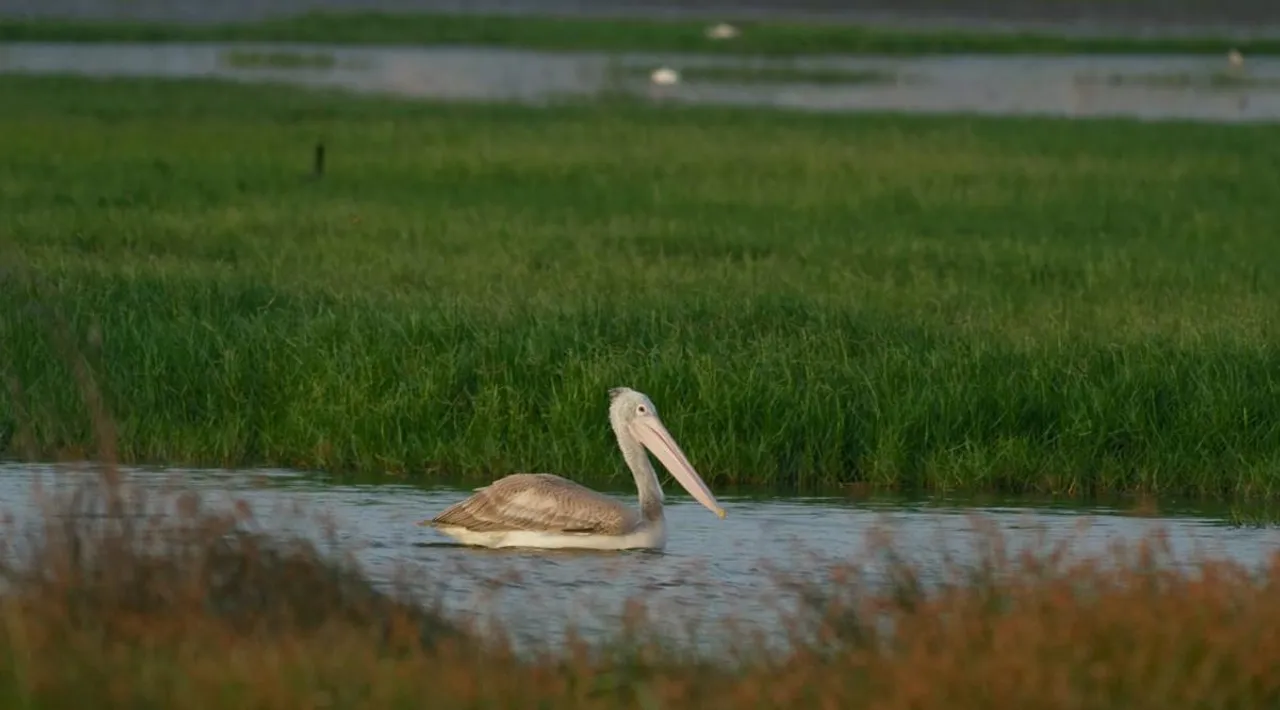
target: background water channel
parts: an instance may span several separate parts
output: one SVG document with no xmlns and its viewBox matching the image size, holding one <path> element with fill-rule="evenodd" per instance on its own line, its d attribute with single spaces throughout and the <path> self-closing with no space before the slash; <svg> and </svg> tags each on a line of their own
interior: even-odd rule
<svg viewBox="0 0 1280 710">
<path fill-rule="evenodd" d="M 567 99 L 589 99 L 612 93 L 664 102 L 769 107 L 817 111 L 872 111 L 1075 117 L 1122 117 L 1233 122 L 1275 121 L 1280 115 L 1280 57 L 1249 58 L 1244 67 L 1231 67 L 1224 56 L 983 56 L 873 57 L 818 56 L 794 59 L 741 58 L 679 54 L 556 52 L 466 47 L 380 47 L 239 43 L 92 44 L 23 42 L 0 44 L 0 73 L 71 74 L 111 77 L 211 78 L 343 89 L 425 99 L 548 102 Z M 690 75 L 674 85 L 654 85 L 649 74 L 664 66 Z M 713 67 L 722 70 L 716 77 L 699 79 L 697 71 Z M 824 80 L 811 80 L 820 71 Z"/>
<path fill-rule="evenodd" d="M 330 524 L 342 549 L 353 553 L 370 578 L 385 584 L 406 571 L 425 595 L 453 613 L 485 624 L 496 621 L 521 644 L 557 643 L 571 625 L 589 639 L 615 634 L 629 599 L 643 599 L 664 631 L 678 636 L 697 629 L 696 642 L 708 647 L 730 639 L 728 622 L 781 639 L 777 633 L 792 600 L 786 580 L 823 581 L 822 572 L 832 565 L 850 565 L 874 581 L 885 562 L 867 553 L 869 541 L 878 533 L 889 533 L 904 557 L 928 574 L 936 573 L 947 556 L 964 565 L 974 561 L 987 524 L 1004 534 L 1011 549 L 1042 549 L 1056 541 L 1069 541 L 1072 556 L 1105 553 L 1110 545 L 1164 531 L 1179 563 L 1192 564 L 1199 555 L 1230 558 L 1254 567 L 1280 549 L 1280 528 L 1233 525 L 1219 509 L 1164 507 L 1158 516 L 1134 514 L 1120 507 L 1066 507 L 1017 502 L 981 505 L 941 498 L 761 497 L 720 495 L 729 515 L 721 521 L 668 484 L 669 543 L 666 551 L 615 553 L 479 549 L 460 546 L 435 531 L 414 525 L 470 493 L 467 489 L 393 483 L 343 484 L 305 473 L 276 470 L 242 471 L 155 469 L 125 469 L 125 477 L 135 485 L 163 487 L 174 483 L 201 491 L 210 507 L 245 501 L 265 529 L 298 533 L 324 543 Z M 19 527 L 37 520 L 37 496 L 95 475 L 88 466 L 11 464 L 0 464 L 0 495 L 5 513 Z M 634 492 L 617 491 L 622 500 L 634 500 Z"/>
</svg>

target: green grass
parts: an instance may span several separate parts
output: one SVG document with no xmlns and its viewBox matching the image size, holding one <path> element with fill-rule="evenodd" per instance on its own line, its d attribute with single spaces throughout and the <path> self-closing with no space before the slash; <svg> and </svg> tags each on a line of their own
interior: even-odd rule
<svg viewBox="0 0 1280 710">
<path fill-rule="evenodd" d="M 740 22 L 741 36 L 726 40 L 712 40 L 705 35 L 710 22 L 685 20 L 675 21 L 427 14 L 369 13 L 314 13 L 247 23 L 212 25 L 170 24 L 117 21 L 29 20 L 0 19 L 0 41 L 202 41 L 219 40 L 431 45 L 471 44 L 556 50 L 646 51 L 690 51 L 738 54 L 787 55 L 825 53 L 913 55 L 939 53 L 1024 53 L 1047 54 L 1074 53 L 1167 53 L 1224 54 L 1233 47 L 1248 55 L 1280 53 L 1280 39 L 1260 38 L 1239 40 L 1222 37 L 1069 37 L 1032 33 L 902 30 L 830 23 Z"/>
<path fill-rule="evenodd" d="M 1280 220 L 1280 142 L 1273 127 L 1065 120 L 813 115 L 610 103 L 551 107 L 421 104 L 260 86 L 10 77 L 0 79 L 0 262 L 8 265 L 0 282 L 0 450 L 18 457 L 69 455 L 93 447 L 88 418 L 65 354 L 82 348 L 117 422 L 121 459 L 177 464 L 272 465 L 461 476 L 478 482 L 515 470 L 550 470 L 590 482 L 624 474 L 606 419 L 607 387 L 629 385 L 651 394 L 673 432 L 711 484 L 808 485 L 853 481 L 900 489 L 1165 493 L 1243 498 L 1280 493 L 1280 258 L 1274 236 Z M 310 176 L 311 153 L 319 139 L 328 147 L 328 173 Z M 59 345 L 60 321 L 73 342 Z"/>
</svg>

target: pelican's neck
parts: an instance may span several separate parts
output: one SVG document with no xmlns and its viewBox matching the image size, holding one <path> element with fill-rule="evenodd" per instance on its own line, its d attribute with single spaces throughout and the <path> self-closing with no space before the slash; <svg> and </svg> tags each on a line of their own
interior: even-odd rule
<svg viewBox="0 0 1280 710">
<path fill-rule="evenodd" d="M 650 522 L 660 521 L 663 517 L 664 496 L 655 471 L 643 446 L 626 432 L 618 432 L 618 442 L 624 458 L 634 477 L 638 490 L 640 509 L 644 520 Z"/>
</svg>

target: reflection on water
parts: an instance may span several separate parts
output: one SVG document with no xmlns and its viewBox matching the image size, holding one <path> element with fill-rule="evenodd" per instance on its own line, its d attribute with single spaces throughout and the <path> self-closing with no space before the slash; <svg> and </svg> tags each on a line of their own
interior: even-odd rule
<svg viewBox="0 0 1280 710">
<path fill-rule="evenodd" d="M 177 480 L 205 493 L 208 506 L 246 500 L 261 525 L 324 539 L 321 524 L 331 517 L 341 545 L 355 554 L 370 577 L 385 583 L 403 569 L 426 581 L 425 594 L 436 596 L 448 609 L 482 622 L 497 621 L 527 642 L 556 642 L 571 623 L 588 636 L 615 630 L 627 598 L 644 597 L 655 617 L 676 634 L 697 623 L 703 645 L 717 641 L 707 630 L 725 627 L 715 621 L 732 618 L 766 632 L 774 629 L 789 599 L 776 574 L 813 579 L 829 564 L 853 565 L 875 580 L 879 561 L 863 554 L 870 532 L 888 530 L 906 558 L 934 572 L 946 555 L 962 562 L 977 550 L 978 520 L 1005 533 L 1013 550 L 1043 541 L 1072 540 L 1072 554 L 1102 553 L 1116 540 L 1132 540 L 1163 528 L 1178 559 L 1190 560 L 1199 554 L 1228 557 L 1253 566 L 1266 560 L 1280 543 L 1280 529 L 1241 528 L 1193 513 L 1170 518 L 1131 517 L 1110 509 L 1054 509 L 1012 505 L 970 508 L 918 503 L 855 502 L 848 498 L 751 498 L 721 496 L 729 516 L 721 521 L 681 494 L 668 493 L 670 540 L 664 553 L 635 552 L 618 553 L 474 549 L 453 545 L 445 536 L 414 524 L 467 495 L 467 491 L 396 484 L 337 484 L 285 470 L 248 472 L 132 469 L 127 477 L 148 486 Z M 81 469 L 11 464 L 0 465 L 0 498 L 17 523 L 32 519 L 34 483 L 48 491 L 87 474 Z"/>
<path fill-rule="evenodd" d="M 1117 56 L 1046 57 L 1042 56 L 832 57 L 773 59 L 671 54 L 621 54 L 552 52 L 460 47 L 374 47 L 232 43 L 106 44 L 12 43 L 0 46 L 0 72 L 73 73 L 102 76 L 223 78 L 244 81 L 269 81 L 445 100 L 506 100 L 538 103 L 618 92 L 655 101 L 777 107 L 819 111 L 882 111 L 1044 115 L 1070 117 L 1125 116 L 1146 119 L 1184 119 L 1210 121 L 1271 121 L 1280 116 L 1280 58 L 1250 57 L 1245 67 L 1229 67 L 1225 57 Z M 667 86 L 653 86 L 646 73 L 663 65 L 687 72 L 691 79 Z M 839 73 L 855 78 L 840 82 Z"/>
</svg>

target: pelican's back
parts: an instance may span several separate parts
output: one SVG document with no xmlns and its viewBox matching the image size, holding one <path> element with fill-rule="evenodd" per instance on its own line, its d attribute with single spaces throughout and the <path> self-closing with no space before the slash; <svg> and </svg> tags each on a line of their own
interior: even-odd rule
<svg viewBox="0 0 1280 710">
<path fill-rule="evenodd" d="M 640 515 L 619 501 L 556 475 L 541 473 L 524 473 L 510 475 L 476 491 L 472 496 L 451 506 L 432 519 L 431 525 L 442 528 L 460 528 L 474 532 L 525 531 L 579 533 L 601 535 L 622 535 L 635 529 L 640 523 Z"/>
</svg>

